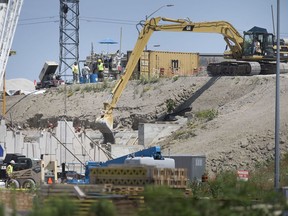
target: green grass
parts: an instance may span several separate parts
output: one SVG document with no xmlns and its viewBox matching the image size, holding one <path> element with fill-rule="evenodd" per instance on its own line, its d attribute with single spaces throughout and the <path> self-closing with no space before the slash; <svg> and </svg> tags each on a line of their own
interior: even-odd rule
<svg viewBox="0 0 288 216">
<path fill-rule="evenodd" d="M 214 109 L 207 109 L 209 110 L 204 110 L 196 112 L 195 115 L 196 118 L 203 121 L 203 120 L 206 121 L 210 121 L 217 117 L 218 115 L 218 111 Z"/>
<path fill-rule="evenodd" d="M 78 85 L 74 85 L 62 86 L 58 88 L 57 89 L 57 94 L 61 94 L 65 92 L 65 88 L 66 86 L 66 91 L 67 97 L 71 97 L 72 96 L 76 93 L 79 92 L 82 94 L 92 92 L 103 92 L 107 90 L 111 90 L 113 88 L 113 84 L 110 82 L 106 80 L 102 81 L 104 82 L 95 83 L 91 84 L 90 83 Z"/>
<path fill-rule="evenodd" d="M 177 140 L 183 139 L 181 140 L 186 139 L 193 137 L 197 136 L 196 135 L 194 131 L 192 130 L 182 129 L 177 130 L 175 133 L 173 133 L 172 137 L 173 135 L 173 139 L 179 139 Z"/>
<path fill-rule="evenodd" d="M 172 82 L 176 82 L 179 78 L 179 76 L 177 75 L 172 77 Z"/>
<path fill-rule="evenodd" d="M 172 134 L 172 139 L 178 139 L 178 140 L 182 139 L 182 140 L 197 136 L 196 132 L 195 132 L 197 128 L 206 129 L 206 125 L 205 122 L 210 121 L 217 117 L 219 112 L 213 109 L 208 109 L 210 110 L 205 110 L 196 112 L 193 119 L 189 122 L 187 123 L 186 128 L 182 128 L 176 131 Z M 168 99 L 167 101 L 166 99 L 166 105 L 167 111 L 168 113 L 173 111 L 175 107 L 176 104 L 175 103 L 172 99 Z"/>
<path fill-rule="evenodd" d="M 160 78 L 157 76 L 150 76 L 150 78 L 147 76 L 141 76 L 137 83 L 138 85 L 142 84 L 143 85 L 155 83 L 159 82 Z"/>
<path fill-rule="evenodd" d="M 175 109 L 176 103 L 173 99 L 168 99 L 164 102 L 166 103 L 167 112 L 170 113 Z"/>
<path fill-rule="evenodd" d="M 45 203 L 45 204 L 40 202 L 38 199 L 35 199 L 34 207 L 32 212 L 28 215 L 31 216 L 40 216 L 38 215 L 45 216 L 77 216 L 78 214 L 79 206 L 69 198 L 65 196 L 58 196 L 60 197 L 55 197 L 47 199 Z"/>
<path fill-rule="evenodd" d="M 3 204 L 1 202 L 0 204 L 0 216 L 5 216 L 5 213 L 4 208 L 5 208 Z"/>
<path fill-rule="evenodd" d="M 111 201 L 104 199 L 100 200 L 98 201 L 100 202 L 94 202 L 91 206 L 88 213 L 89 215 L 90 216 L 116 216 L 116 209 L 114 205 Z"/>
</svg>

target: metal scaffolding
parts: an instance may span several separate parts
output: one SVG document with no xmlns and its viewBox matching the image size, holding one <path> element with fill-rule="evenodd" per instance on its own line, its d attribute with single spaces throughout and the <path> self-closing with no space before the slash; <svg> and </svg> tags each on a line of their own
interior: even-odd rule
<svg viewBox="0 0 288 216">
<path fill-rule="evenodd" d="M 58 73 L 65 78 L 65 82 L 68 76 L 73 74 L 67 74 L 67 70 L 71 69 L 71 67 L 75 61 L 78 62 L 79 60 L 79 0 L 60 0 L 60 36 L 59 41 L 60 47 L 59 64 Z"/>
</svg>

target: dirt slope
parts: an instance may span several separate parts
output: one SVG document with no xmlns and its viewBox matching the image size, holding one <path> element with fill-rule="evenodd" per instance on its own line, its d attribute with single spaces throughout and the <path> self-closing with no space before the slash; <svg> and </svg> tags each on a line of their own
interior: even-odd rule
<svg viewBox="0 0 288 216">
<path fill-rule="evenodd" d="M 198 121 L 192 117 L 191 122 L 180 129 L 164 140 L 160 140 L 156 145 L 161 145 L 164 153 L 179 154 L 205 154 L 207 158 L 207 167 L 208 171 L 216 172 L 223 169 L 239 168 L 251 169 L 256 165 L 264 161 L 272 159 L 274 154 L 275 104 L 275 76 L 231 77 L 212 78 L 205 76 L 201 77 L 186 77 L 170 79 L 164 79 L 152 84 L 142 84 L 137 81 L 130 81 L 119 100 L 114 112 L 115 126 L 116 130 L 127 129 L 136 129 L 139 122 L 155 121 L 167 112 L 167 105 L 166 101 L 170 99 L 174 101 L 176 111 L 182 110 L 188 107 L 192 108 L 189 114 L 193 116 L 199 111 L 208 110 L 218 111 L 218 115 L 210 121 Z M 109 96 L 111 90 L 108 86 L 113 86 L 113 82 L 100 85 L 82 85 L 66 86 L 67 97 L 64 97 L 64 87 L 48 90 L 44 95 L 15 96 L 7 98 L 7 118 L 27 129 L 34 127 L 46 127 L 47 121 L 54 122 L 66 115 L 68 120 L 74 120 L 75 125 L 81 125 L 93 129 L 93 123 L 96 117 L 100 115 L 103 103 Z M 281 128 L 280 141 L 282 150 L 287 149 L 287 139 L 288 97 L 287 87 L 288 77 L 284 74 L 280 79 L 281 94 L 280 109 Z"/>
</svg>

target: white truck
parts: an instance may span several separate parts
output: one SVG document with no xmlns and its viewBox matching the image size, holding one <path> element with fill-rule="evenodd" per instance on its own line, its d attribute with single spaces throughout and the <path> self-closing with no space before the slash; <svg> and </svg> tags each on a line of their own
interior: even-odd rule
<svg viewBox="0 0 288 216">
<path fill-rule="evenodd" d="M 59 64 L 53 61 L 46 61 L 39 75 L 39 80 L 41 81 L 36 83 L 38 84 L 35 86 L 36 91 L 37 90 L 44 88 L 47 88 L 56 87 L 62 84 L 64 84 L 64 80 L 62 80 L 60 75 L 56 75 L 55 73 L 57 69 L 58 65 Z"/>
</svg>

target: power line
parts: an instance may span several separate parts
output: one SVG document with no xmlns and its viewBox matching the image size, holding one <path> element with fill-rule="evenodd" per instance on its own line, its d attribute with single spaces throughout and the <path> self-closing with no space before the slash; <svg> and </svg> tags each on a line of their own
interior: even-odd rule
<svg viewBox="0 0 288 216">
<path fill-rule="evenodd" d="M 131 25 L 135 26 L 138 22 L 132 23 L 121 22 L 115 21 L 106 21 L 96 20 L 82 19 L 80 17 L 80 21 L 93 22 L 100 23 L 115 24 L 127 25 Z"/>
<path fill-rule="evenodd" d="M 59 18 L 57 17 L 59 16 L 49 16 L 45 17 L 37 17 L 31 18 L 19 19 L 19 22 L 24 21 L 30 20 L 28 21 L 32 20 L 47 19 Z"/>
<path fill-rule="evenodd" d="M 59 23 L 59 17 L 57 16 L 49 16 L 45 17 L 36 17 L 21 19 L 19 19 L 18 24 L 19 26 L 28 25 L 42 24 L 49 23 Z M 52 19 L 54 20 L 51 20 Z M 42 20 L 44 21 L 41 21 Z"/>
<path fill-rule="evenodd" d="M 128 25 L 136 25 L 136 23 L 132 24 L 132 23 L 119 22 L 107 21 L 99 21 L 95 20 L 81 19 L 82 18 L 78 19 L 81 21 L 101 23 L 112 24 Z M 51 21 L 45 21 L 33 22 L 21 23 L 17 24 L 20 26 L 29 25 L 41 24 L 50 23 L 59 23 L 59 20 L 53 20 Z"/>
<path fill-rule="evenodd" d="M 113 19 L 109 18 L 95 17 L 88 17 L 90 16 L 86 17 L 84 16 L 83 18 L 81 15 L 80 20 L 81 18 L 83 19 L 98 20 L 104 20 L 113 21 L 117 21 L 122 22 L 120 21 L 127 22 L 137 23 L 140 21 L 136 21 L 121 19 Z"/>
<path fill-rule="evenodd" d="M 17 24 L 21 26 L 28 25 L 43 24 L 48 23 L 59 23 L 59 20 L 56 20 L 52 21 L 41 21 L 37 22 L 23 23 L 19 23 Z"/>
<path fill-rule="evenodd" d="M 80 17 L 80 19 L 81 21 L 92 22 L 102 23 L 115 24 L 127 25 L 131 25 L 135 26 L 139 21 L 128 20 L 124 19 L 113 19 L 109 18 L 95 17 L 87 17 L 83 16 L 85 17 Z"/>
<path fill-rule="evenodd" d="M 89 17 L 85 16 L 87 17 L 79 17 L 80 22 L 81 21 L 92 22 L 104 23 L 111 24 L 131 25 L 135 25 L 139 22 L 137 21 L 128 20 L 122 19 L 113 19 L 109 18 L 93 17 Z M 59 17 L 57 16 L 51 16 L 47 17 L 40 17 L 28 18 L 19 20 L 19 25 L 33 25 L 37 24 L 54 23 L 59 23 L 59 20 L 47 20 L 45 21 L 42 19 L 54 19 Z M 35 22 L 28 22 L 31 21 L 35 21 L 38 20 L 42 20 L 44 21 Z"/>
</svg>

